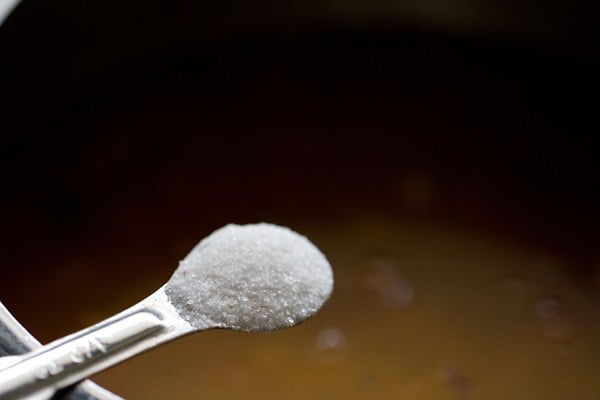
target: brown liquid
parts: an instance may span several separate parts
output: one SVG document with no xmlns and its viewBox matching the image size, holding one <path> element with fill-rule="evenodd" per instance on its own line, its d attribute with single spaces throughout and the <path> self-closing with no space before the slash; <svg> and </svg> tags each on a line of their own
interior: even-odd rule
<svg viewBox="0 0 600 400">
<path fill-rule="evenodd" d="M 2 145 L 2 223 L 0 293 L 3 303 L 43 343 L 96 322 L 138 302 L 166 281 L 181 259 L 202 236 L 225 224 L 264 221 L 286 225 L 308 236 L 330 259 L 337 277 L 333 298 L 318 315 L 301 326 L 281 332 L 257 335 L 218 331 L 192 335 L 122 364 L 93 378 L 116 393 L 130 399 L 254 398 L 259 399 L 372 399 L 597 400 L 600 389 L 600 269 L 598 265 L 598 146 L 591 140 L 598 114 L 589 99 L 599 63 L 570 53 L 482 37 L 462 38 L 443 33 L 338 31 L 306 36 L 260 25 L 265 34 L 241 30 L 221 36 L 191 35 L 191 27 L 203 28 L 199 15 L 186 13 L 194 22 L 184 25 L 160 12 L 159 25 L 141 17 L 137 6 L 118 25 L 106 24 L 107 16 L 90 11 L 81 26 L 82 34 L 48 16 L 52 9 L 61 22 L 80 20 L 66 10 L 24 1 L 37 17 L 30 24 L 2 26 L 2 110 L 8 110 L 2 133 L 12 138 Z M 526 31 L 539 33 L 536 21 L 527 21 Z M 227 29 L 220 18 L 210 18 L 213 25 Z M 580 23 L 573 18 L 577 31 L 590 38 Z M 312 18 L 301 25 L 315 33 Z M 555 34 L 568 43 L 558 23 Z M 134 22 L 147 21 L 146 31 Z"/>
<path fill-rule="evenodd" d="M 282 399 L 371 399 L 375 398 L 440 399 L 592 399 L 599 393 L 600 325 L 598 292 L 572 282 L 565 274 L 561 262 L 544 253 L 462 231 L 422 225 L 405 225 L 363 220 L 351 222 L 341 230 L 323 227 L 309 230 L 310 236 L 329 257 L 336 272 L 336 289 L 331 300 L 318 315 L 299 327 L 270 334 L 246 334 L 218 331 L 197 334 L 148 353 L 97 376 L 96 381 L 126 398 L 162 399 L 233 398 Z"/>
</svg>

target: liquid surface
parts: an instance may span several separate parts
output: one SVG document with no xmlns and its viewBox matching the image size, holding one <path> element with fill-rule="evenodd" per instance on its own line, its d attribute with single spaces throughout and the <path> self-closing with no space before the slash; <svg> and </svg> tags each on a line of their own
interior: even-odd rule
<svg viewBox="0 0 600 400">
<path fill-rule="evenodd" d="M 213 398 L 302 399 L 380 399 L 449 400 L 472 399 L 501 400 L 595 400 L 599 392 L 600 326 L 598 287 L 579 282 L 568 275 L 569 263 L 542 249 L 524 247 L 483 234 L 438 226 L 395 224 L 379 221 L 356 221 L 340 227 L 307 229 L 309 234 L 328 256 L 335 269 L 336 288 L 331 299 L 315 317 L 298 327 L 267 335 L 252 335 L 223 331 L 210 331 L 188 337 L 152 351 L 97 376 L 95 380 L 121 395 L 133 399 L 195 399 L 200 395 Z"/>
</svg>

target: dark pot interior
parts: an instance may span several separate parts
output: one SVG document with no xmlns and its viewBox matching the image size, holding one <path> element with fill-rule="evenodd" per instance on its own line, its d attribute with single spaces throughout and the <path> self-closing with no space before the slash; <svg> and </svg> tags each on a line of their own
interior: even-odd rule
<svg viewBox="0 0 600 400">
<path fill-rule="evenodd" d="M 236 4 L 105 2 L 93 5 L 66 1 L 47 5 L 25 1 L 0 30 L 0 112 L 2 123 L 2 302 L 43 342 L 104 318 L 144 297 L 167 280 L 179 260 L 198 240 L 226 222 L 269 221 L 288 225 L 310 236 L 331 259 L 338 279 L 336 293 L 321 315 L 290 332 L 253 336 L 216 332 L 193 336 L 105 372 L 96 380 L 120 395 L 133 398 L 195 398 L 199 393 L 226 397 L 255 394 L 256 398 L 436 398 L 592 399 L 598 392 L 600 258 L 598 247 L 598 167 L 595 75 L 599 65 L 592 39 L 594 9 L 586 12 L 578 2 L 565 7 L 527 3 L 428 3 L 354 2 Z"/>
</svg>

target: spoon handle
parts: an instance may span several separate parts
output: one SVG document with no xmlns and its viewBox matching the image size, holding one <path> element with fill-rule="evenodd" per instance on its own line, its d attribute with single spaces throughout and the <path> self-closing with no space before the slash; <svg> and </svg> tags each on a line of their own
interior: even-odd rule
<svg viewBox="0 0 600 400">
<path fill-rule="evenodd" d="M 171 312 L 169 303 L 161 301 L 164 294 L 162 289 L 131 308 L 105 321 L 42 347 L 22 356 L 21 360 L 5 368 L 0 370 L 0 399 L 5 400 L 20 398 L 27 396 L 33 397 L 40 393 L 52 393 L 82 380 L 91 375 L 158 345 L 192 331 L 188 325 L 183 323 L 176 313 Z"/>
<path fill-rule="evenodd" d="M 42 346 L 19 322 L 0 301 L 0 370 L 21 360 L 20 356 Z M 66 388 L 61 398 L 65 400 L 123 400 L 123 399 L 96 384 L 91 381 L 84 381 L 79 384 L 70 388 Z"/>
</svg>

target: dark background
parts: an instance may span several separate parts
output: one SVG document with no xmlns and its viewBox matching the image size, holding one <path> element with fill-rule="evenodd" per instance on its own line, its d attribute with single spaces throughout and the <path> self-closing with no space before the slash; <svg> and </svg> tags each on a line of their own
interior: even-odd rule
<svg viewBox="0 0 600 400">
<path fill-rule="evenodd" d="M 542 245 L 571 260 L 569 273 L 582 282 L 592 279 L 598 260 L 598 86 L 597 7 L 589 2 L 475 1 L 184 2 L 39 2 L 25 0 L 0 29 L 0 154 L 1 270 L 2 301 L 44 340 L 64 333 L 59 316 L 52 315 L 52 324 L 39 316 L 33 300 L 68 311 L 68 306 L 54 297 L 57 291 L 83 299 L 127 291 L 151 259 L 149 272 L 166 279 L 176 261 L 201 237 L 227 222 L 271 221 L 296 226 L 339 226 L 355 216 L 375 216 L 394 221 L 430 221 L 447 226 L 470 227 L 529 245 Z M 94 268 L 106 276 L 106 281 L 79 283 Z M 424 201 L 431 192 L 430 182 L 435 182 L 435 201 Z M 48 276 L 60 277 L 51 285 Z M 70 263 L 80 267 L 60 269 Z"/>
<path fill-rule="evenodd" d="M 337 283 L 335 295 L 320 315 L 301 327 L 271 336 L 199 335 L 156 350 L 97 377 L 100 383 L 120 394 L 150 398 L 196 398 L 198 389 L 211 396 L 255 393 L 263 398 L 392 398 L 463 398 L 478 392 L 489 398 L 593 398 L 597 392 L 598 294 L 600 283 L 598 152 L 598 5 L 585 1 L 553 2 L 484 0 L 202 2 L 110 1 L 97 2 L 25 0 L 0 29 L 0 301 L 43 343 L 93 323 L 141 299 L 168 279 L 177 263 L 198 240 L 223 224 L 268 221 L 290 226 L 314 239 L 333 262 Z M 497 243 L 509 243 L 519 249 L 515 255 Z M 272 385 L 273 376 L 280 376 L 282 386 Z M 372 257 L 383 248 L 391 254 Z"/>
</svg>

